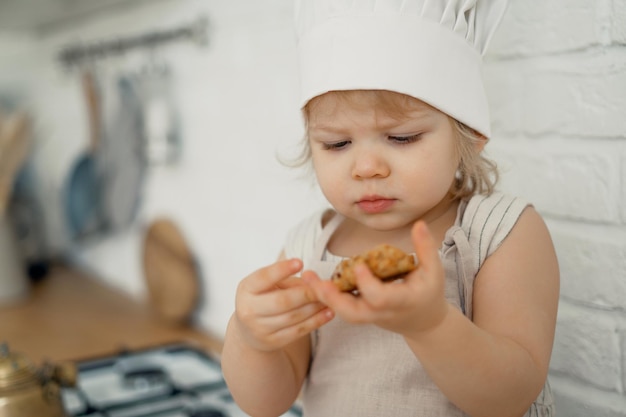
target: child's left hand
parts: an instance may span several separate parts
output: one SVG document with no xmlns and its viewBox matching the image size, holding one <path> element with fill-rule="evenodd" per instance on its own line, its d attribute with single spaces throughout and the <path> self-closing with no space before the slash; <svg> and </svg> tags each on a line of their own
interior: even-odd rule
<svg viewBox="0 0 626 417">
<path fill-rule="evenodd" d="M 318 298 L 344 320 L 351 323 L 371 323 L 406 336 L 430 330 L 442 322 L 447 314 L 449 305 L 445 298 L 445 275 L 436 244 L 425 223 L 419 220 L 412 228 L 412 239 L 419 262 L 419 267 L 408 275 L 402 281 L 386 283 L 375 277 L 364 264 L 354 268 L 360 295 L 356 297 L 352 294 L 339 291 L 335 285 L 327 280 L 321 280 L 313 271 L 305 271 L 301 277 L 315 292 Z"/>
</svg>

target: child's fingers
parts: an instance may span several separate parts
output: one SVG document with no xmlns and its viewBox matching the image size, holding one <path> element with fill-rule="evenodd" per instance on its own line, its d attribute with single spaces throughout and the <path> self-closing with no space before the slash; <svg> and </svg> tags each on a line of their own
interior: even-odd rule
<svg viewBox="0 0 626 417">
<path fill-rule="evenodd" d="M 283 289 L 291 288 L 305 285 L 302 280 L 298 277 L 294 276 L 291 276 L 287 278 L 278 282 L 276 285 L 278 288 Z"/>
<path fill-rule="evenodd" d="M 314 316 L 324 310 L 328 310 L 327 306 L 321 303 L 314 303 L 312 304 L 308 304 L 292 310 L 275 315 L 260 318 L 259 322 L 267 329 L 272 329 L 267 332 L 269 333 L 275 332 L 285 328 L 296 326 Z"/>
<path fill-rule="evenodd" d="M 320 301 L 329 307 L 338 315 L 348 321 L 357 322 L 365 321 L 369 316 L 368 307 L 364 305 L 360 297 L 356 297 L 351 294 L 339 291 L 335 285 L 328 281 L 321 280 L 315 275 L 306 270 L 302 276 L 303 280 L 314 290 L 316 295 Z"/>
<path fill-rule="evenodd" d="M 257 317 L 251 326 L 247 318 L 237 315 L 238 322 L 241 327 L 244 334 L 250 345 L 257 349 L 270 351 L 284 346 L 307 334 L 331 320 L 334 316 L 331 310 L 319 303 L 304 306 L 287 313 L 265 317 Z"/>
<path fill-rule="evenodd" d="M 422 221 L 418 221 L 413 225 L 411 234 L 413 243 L 419 263 L 419 268 L 426 273 L 441 268 L 438 248 L 426 224 Z"/>
<path fill-rule="evenodd" d="M 274 289 L 277 284 L 282 281 L 298 272 L 302 267 L 302 261 L 299 259 L 294 258 L 294 259 L 283 260 L 262 268 L 246 278 L 240 284 L 242 288 L 249 292 L 259 294 Z"/>
<path fill-rule="evenodd" d="M 318 304 L 318 299 L 314 291 L 311 287 L 304 285 L 271 292 L 257 296 L 257 301 L 256 314 L 260 316 L 270 316 L 282 314 L 309 304 Z"/>
<path fill-rule="evenodd" d="M 302 272 L 302 280 L 307 286 L 314 293 L 316 298 L 322 302 L 324 302 L 320 296 L 322 295 L 322 288 L 329 282 L 321 280 L 315 272 L 307 270 Z"/>
<path fill-rule="evenodd" d="M 324 291 L 323 288 L 327 285 L 333 285 L 327 281 L 320 279 L 318 275 L 315 272 L 307 270 L 308 271 L 303 271 L 302 275 L 302 279 L 304 283 L 305 283 L 313 290 L 319 300 L 320 299 L 322 302 L 321 294 L 322 296 Z"/>
<path fill-rule="evenodd" d="M 280 346 L 290 343 L 295 340 L 312 332 L 328 322 L 334 318 L 334 313 L 328 307 L 324 307 L 314 312 L 316 313 L 307 316 L 302 320 L 286 327 L 281 327 L 270 335 L 268 338 L 271 343 L 275 345 Z"/>
<path fill-rule="evenodd" d="M 397 282 L 382 282 L 379 278 L 375 277 L 369 269 L 362 265 L 355 266 L 355 271 L 361 299 L 370 307 L 374 310 L 381 310 L 386 308 L 391 305 L 395 305 L 406 300 L 407 296 L 406 290 L 401 290 L 391 287 L 397 284 Z"/>
</svg>

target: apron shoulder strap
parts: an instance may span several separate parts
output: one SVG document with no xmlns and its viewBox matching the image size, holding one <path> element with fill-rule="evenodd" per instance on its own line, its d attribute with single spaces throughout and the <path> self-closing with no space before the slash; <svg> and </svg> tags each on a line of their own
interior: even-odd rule
<svg viewBox="0 0 626 417">
<path fill-rule="evenodd" d="M 332 217 L 326 225 L 324 226 L 320 235 L 315 243 L 313 257 L 313 259 L 322 261 L 326 259 L 326 249 L 328 241 L 339 226 L 343 222 L 344 218 L 340 213 L 334 212 Z"/>
<path fill-rule="evenodd" d="M 485 261 L 502 243 L 513 228 L 528 203 L 519 198 L 500 193 L 494 193 L 488 196 L 484 195 L 476 195 L 469 200 L 462 215 L 460 230 L 455 230 L 452 236 L 457 248 L 457 267 L 462 288 L 462 306 L 465 313 L 471 320 L 472 316 L 472 299 L 474 279 Z"/>
</svg>

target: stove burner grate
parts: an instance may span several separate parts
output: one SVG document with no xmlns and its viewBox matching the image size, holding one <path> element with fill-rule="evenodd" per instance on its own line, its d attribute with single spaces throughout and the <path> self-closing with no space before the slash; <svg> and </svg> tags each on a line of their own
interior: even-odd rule
<svg viewBox="0 0 626 417">
<path fill-rule="evenodd" d="M 222 376 L 221 368 L 218 361 L 204 352 L 186 344 L 174 344 L 137 351 L 126 351 L 118 355 L 78 362 L 78 379 L 76 387 L 62 389 L 62 397 L 68 416 L 75 417 L 233 417 L 248 416 L 234 402 Z M 281 417 L 299 417 L 303 414 L 297 404 Z"/>
</svg>

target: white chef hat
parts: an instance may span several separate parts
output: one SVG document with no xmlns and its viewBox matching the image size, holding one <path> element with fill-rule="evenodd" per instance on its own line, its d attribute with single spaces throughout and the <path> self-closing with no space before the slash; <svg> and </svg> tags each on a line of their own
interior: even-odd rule
<svg viewBox="0 0 626 417">
<path fill-rule="evenodd" d="M 509 0 L 296 0 L 295 13 L 300 71 L 300 103 L 303 107 L 309 100 L 328 91 L 363 89 L 390 90 L 415 97 L 437 108 L 486 136 L 490 137 L 490 122 L 488 105 L 482 79 L 482 57 L 494 32 L 506 9 Z"/>
</svg>

